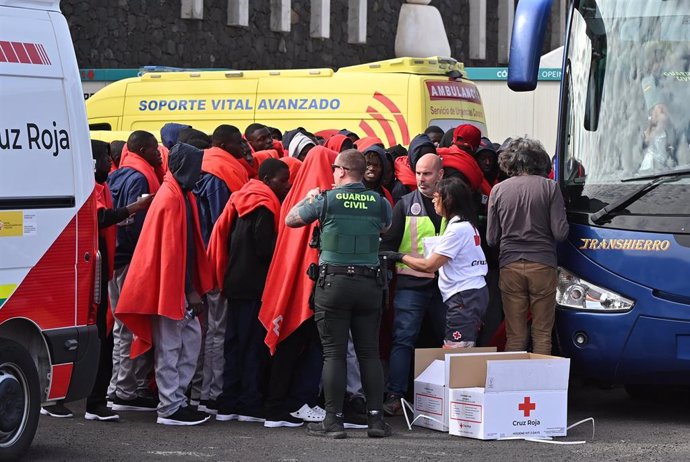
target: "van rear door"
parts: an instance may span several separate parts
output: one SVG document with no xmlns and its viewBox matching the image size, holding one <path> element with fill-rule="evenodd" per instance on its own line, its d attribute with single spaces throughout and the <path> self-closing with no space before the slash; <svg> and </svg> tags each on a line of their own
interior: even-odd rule
<svg viewBox="0 0 690 462">
<path fill-rule="evenodd" d="M 75 188 L 75 161 L 73 153 L 78 144 L 72 129 L 74 113 L 68 100 L 69 82 L 65 80 L 57 38 L 48 12 L 43 11 L 2 7 L 0 11 L 0 98 L 3 107 L 0 113 L 0 256 L 0 291 L 4 292 L 0 298 L 0 303 L 9 297 L 74 219 L 80 193 Z M 59 304 L 40 304 L 40 296 L 32 301 L 36 311 L 34 320 L 43 330 L 75 324 L 75 291 L 76 221 L 68 236 L 60 240 L 60 252 L 67 263 L 56 261 L 53 267 L 44 269 L 44 285 L 36 287 L 36 291 L 50 292 L 50 300 Z M 12 316 L 7 305 L 0 312 L 0 322 Z"/>
</svg>

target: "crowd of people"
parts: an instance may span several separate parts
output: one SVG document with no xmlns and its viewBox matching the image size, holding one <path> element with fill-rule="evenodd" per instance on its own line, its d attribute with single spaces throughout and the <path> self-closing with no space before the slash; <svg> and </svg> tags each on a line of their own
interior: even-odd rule
<svg viewBox="0 0 690 462">
<path fill-rule="evenodd" d="M 255 122 L 242 131 L 232 125 L 219 125 L 211 135 L 185 124 L 169 123 L 162 127 L 160 143 L 152 133 L 135 130 L 126 141 L 92 141 L 98 207 L 99 247 L 102 258 L 101 297 L 97 320 L 102 349 L 95 384 L 86 404 L 86 420 L 117 421 L 121 411 L 156 411 L 159 425 L 198 425 L 213 417 L 218 421 L 260 422 L 266 427 L 296 427 L 310 421 L 307 430 L 312 435 L 343 438 L 347 428 L 366 428 L 370 438 L 391 435 L 383 416 L 401 415 L 401 400 L 407 393 L 415 347 L 455 348 L 492 345 L 514 352 L 530 348 L 537 353 L 550 354 L 556 290 L 555 242 L 565 239 L 569 230 L 558 184 L 548 178 L 552 162 L 539 142 L 528 138 L 508 139 L 501 146 L 490 141 L 468 123 L 446 131 L 432 125 L 407 146 L 385 146 L 380 139 L 345 130 L 311 133 L 301 127 L 284 133 Z M 41 413 L 59 418 L 73 416 L 62 401 L 43 408 Z"/>
</svg>

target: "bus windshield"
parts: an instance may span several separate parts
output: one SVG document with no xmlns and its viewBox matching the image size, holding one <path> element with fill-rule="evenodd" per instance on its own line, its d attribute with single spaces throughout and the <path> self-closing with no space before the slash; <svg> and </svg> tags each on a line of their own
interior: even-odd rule
<svg viewBox="0 0 690 462">
<path fill-rule="evenodd" d="M 564 134 L 561 138 L 559 172 L 565 188 L 569 209 L 591 213 L 619 200 L 648 180 L 630 181 L 631 178 L 690 168 L 690 6 L 690 2 L 682 0 L 581 0 L 573 13 L 570 32 L 566 46 L 567 59 L 564 77 L 565 99 L 561 109 Z M 653 215 L 690 216 L 690 177 L 685 176 L 675 181 L 661 184 L 626 207 L 622 214 L 641 217 L 646 223 Z M 676 231 L 671 228 L 657 231 Z"/>
</svg>

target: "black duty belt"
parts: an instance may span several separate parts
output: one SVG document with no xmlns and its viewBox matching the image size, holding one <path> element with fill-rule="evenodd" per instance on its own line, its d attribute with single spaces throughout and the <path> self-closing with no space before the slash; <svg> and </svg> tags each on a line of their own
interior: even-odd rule
<svg viewBox="0 0 690 462">
<path fill-rule="evenodd" d="M 321 265 L 320 269 L 323 273 L 327 275 L 331 274 L 336 275 L 346 275 L 353 276 L 357 275 L 369 277 L 377 277 L 379 272 L 379 268 L 370 267 L 366 266 L 354 265 L 345 266 L 333 265 Z"/>
</svg>

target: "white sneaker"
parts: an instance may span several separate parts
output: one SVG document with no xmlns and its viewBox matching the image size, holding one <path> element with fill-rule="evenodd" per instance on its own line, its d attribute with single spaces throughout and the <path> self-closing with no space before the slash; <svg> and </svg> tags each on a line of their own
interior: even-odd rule
<svg viewBox="0 0 690 462">
<path fill-rule="evenodd" d="M 300 409 L 294 412 L 290 413 L 290 415 L 296 418 L 301 419 L 307 422 L 319 422 L 323 421 L 326 415 L 326 411 L 322 408 L 317 405 L 312 408 L 305 403 Z"/>
</svg>

